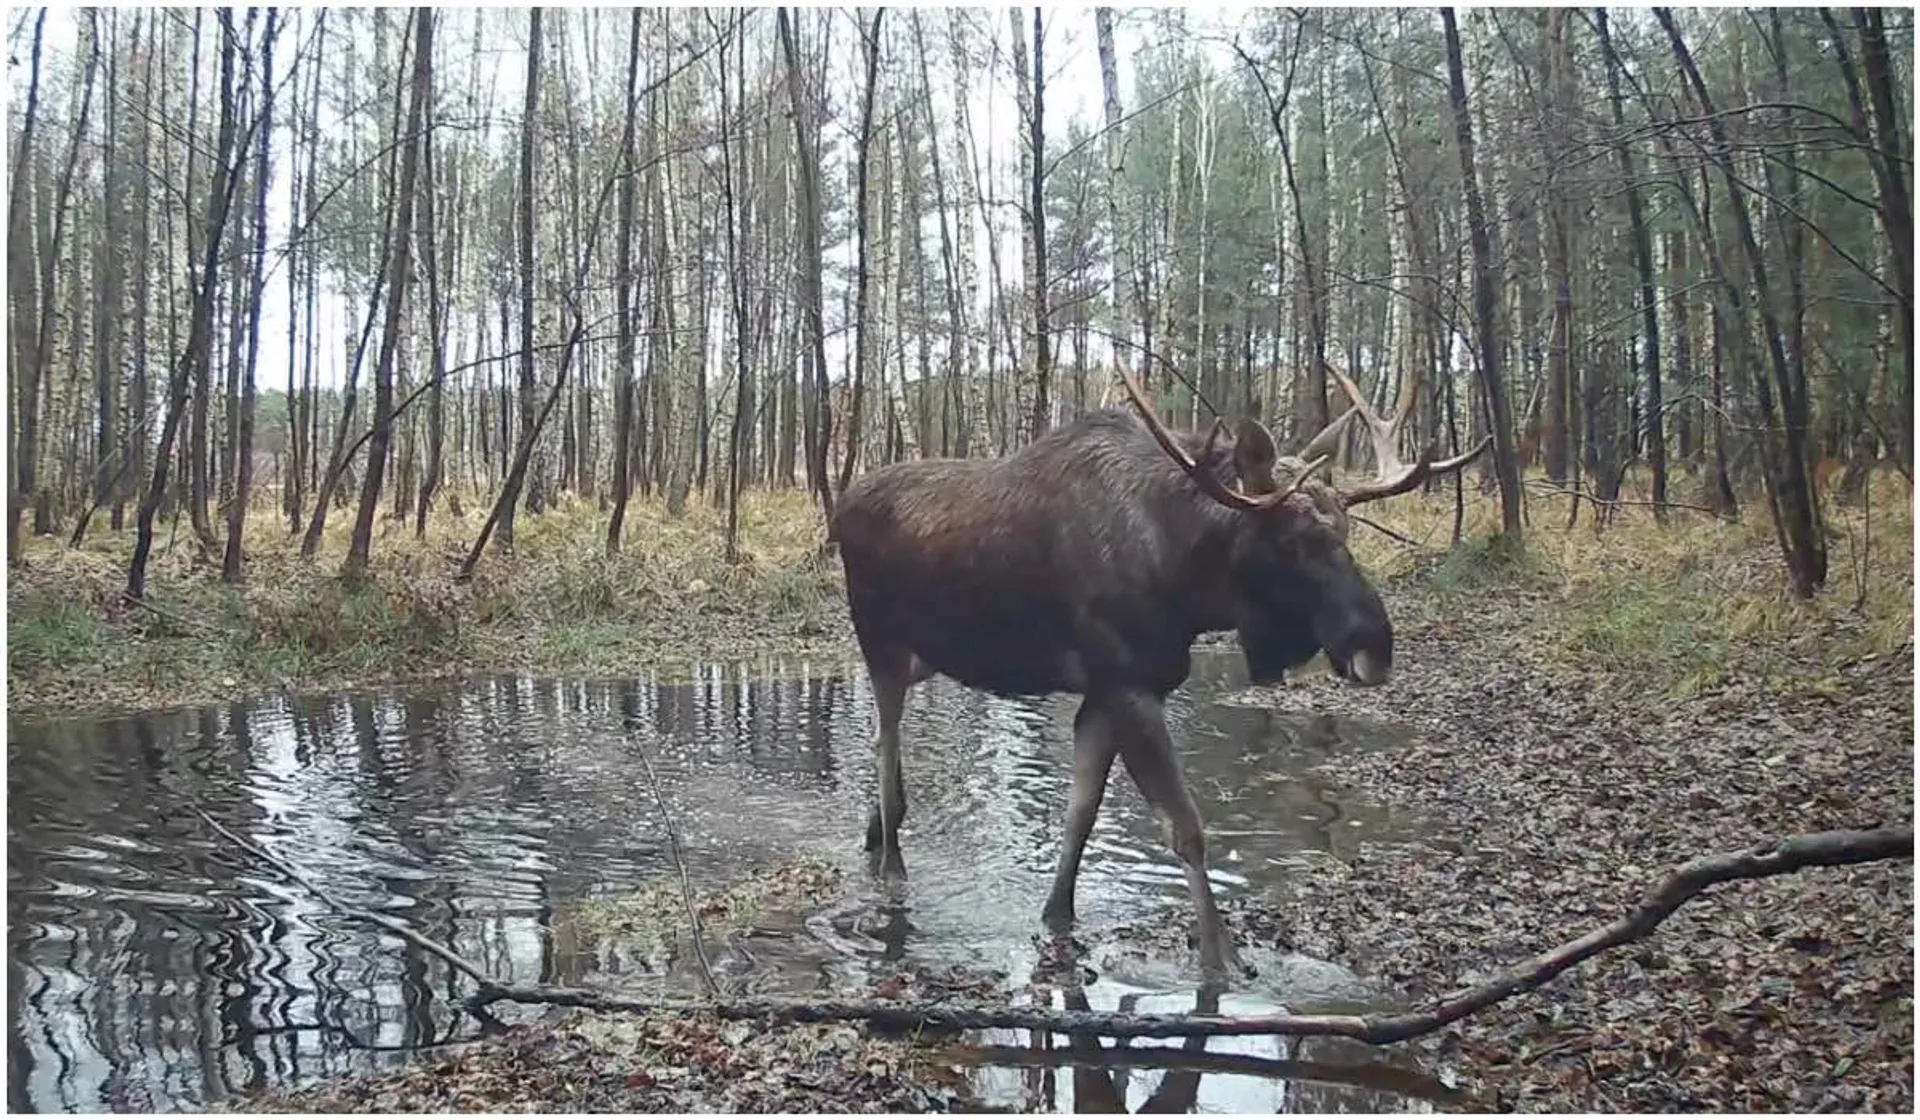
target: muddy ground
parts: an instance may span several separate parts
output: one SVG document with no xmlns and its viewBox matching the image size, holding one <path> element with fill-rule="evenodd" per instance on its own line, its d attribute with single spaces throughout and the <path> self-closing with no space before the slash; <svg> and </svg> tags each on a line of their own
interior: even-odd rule
<svg viewBox="0 0 1920 1120">
<path fill-rule="evenodd" d="M 1491 607 L 1390 601 L 1403 636 L 1397 678 L 1379 690 L 1352 690 L 1323 677 L 1247 692 L 1246 700 L 1285 709 L 1362 713 L 1413 725 L 1420 733 L 1401 751 L 1343 757 L 1326 764 L 1327 775 L 1372 797 L 1432 814 L 1455 850 L 1447 854 L 1370 845 L 1353 864 L 1319 863 L 1285 894 L 1232 909 L 1241 936 L 1269 938 L 1350 966 L 1418 1005 L 1622 915 L 1678 863 L 1803 832 L 1913 821 L 1913 650 L 1844 666 L 1820 691 L 1778 691 L 1743 673 L 1720 689 L 1682 702 L 1633 683 L 1551 667 L 1530 650 L 1524 595 Z M 1608 953 L 1528 994 L 1415 1043 L 1461 1073 L 1464 1087 L 1501 1109 L 1532 1111 L 1912 1111 L 1914 1103 L 1914 867 L 1902 860 L 1719 886 L 1683 908 L 1642 943 Z M 1807 666 L 1807 677 L 1831 677 L 1832 666 Z"/>
</svg>

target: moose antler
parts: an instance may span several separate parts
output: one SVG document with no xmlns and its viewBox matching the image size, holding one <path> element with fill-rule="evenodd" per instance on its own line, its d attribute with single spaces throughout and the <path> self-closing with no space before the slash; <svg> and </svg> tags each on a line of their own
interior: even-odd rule
<svg viewBox="0 0 1920 1120">
<path fill-rule="evenodd" d="M 1116 370 L 1128 395 L 1149 431 L 1165 452 L 1214 500 L 1229 508 L 1253 511 L 1271 510 L 1280 506 L 1298 490 L 1312 472 L 1326 465 L 1331 459 L 1331 454 L 1323 453 L 1295 472 L 1290 484 L 1271 493 L 1256 497 L 1241 492 L 1223 483 L 1206 465 L 1222 428 L 1219 420 L 1214 424 L 1199 463 L 1188 456 L 1174 437 L 1157 418 L 1151 405 L 1123 365 L 1116 363 Z"/>
<path fill-rule="evenodd" d="M 1412 466 L 1404 464 L 1398 454 L 1398 432 L 1414 405 L 1420 380 L 1417 375 L 1405 380 L 1391 417 L 1381 418 L 1348 375 L 1329 361 L 1326 365 L 1354 406 L 1314 437 L 1302 455 L 1313 452 L 1357 413 L 1366 427 L 1376 458 L 1376 478 L 1370 482 L 1338 492 L 1342 505 L 1348 507 L 1405 493 L 1419 487 L 1429 476 L 1460 470 L 1492 445 L 1491 435 L 1462 455 L 1435 462 L 1431 446 L 1423 448 Z"/>
</svg>

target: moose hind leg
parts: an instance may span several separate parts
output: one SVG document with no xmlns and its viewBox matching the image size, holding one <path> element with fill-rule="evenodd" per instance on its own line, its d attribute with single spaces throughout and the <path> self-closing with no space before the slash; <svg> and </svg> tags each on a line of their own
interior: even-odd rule
<svg viewBox="0 0 1920 1120">
<path fill-rule="evenodd" d="M 1111 721 L 1102 712 L 1096 699 L 1083 700 L 1074 721 L 1074 758 L 1070 798 L 1065 817 L 1063 840 L 1052 888 L 1041 918 L 1056 933 L 1065 932 L 1075 921 L 1074 896 L 1078 873 L 1087 840 L 1097 818 L 1117 746 Z"/>
<path fill-rule="evenodd" d="M 1161 817 L 1170 846 L 1182 864 L 1197 919 L 1202 972 L 1210 979 L 1226 980 L 1232 972 L 1246 972 L 1220 918 L 1207 874 L 1205 842 L 1199 810 L 1185 783 L 1164 720 L 1164 708 L 1160 699 L 1137 694 L 1127 708 L 1120 750 L 1121 757 L 1137 787 Z"/>
<path fill-rule="evenodd" d="M 873 692 L 877 723 L 874 747 L 878 793 L 869 815 L 866 842 L 870 874 L 900 881 L 906 876 L 898 835 L 906 804 L 900 753 L 899 726 L 903 715 L 906 693 L 915 681 L 912 655 L 869 657 L 869 675 Z"/>
</svg>

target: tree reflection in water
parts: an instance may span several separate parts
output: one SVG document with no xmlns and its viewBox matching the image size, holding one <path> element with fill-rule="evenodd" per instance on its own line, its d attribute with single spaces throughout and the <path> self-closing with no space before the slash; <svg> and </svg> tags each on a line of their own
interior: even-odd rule
<svg viewBox="0 0 1920 1120">
<path fill-rule="evenodd" d="M 702 666 L 687 677 L 576 681 L 485 677 L 404 692 L 390 688 L 95 720 L 9 720 L 9 1103 L 19 1111 L 194 1109 L 251 1088 L 366 1068 L 475 1027 L 452 1012 L 466 984 L 438 962 L 337 917 L 209 837 L 191 810 L 200 807 L 237 833 L 278 851 L 346 901 L 403 919 L 504 978 L 539 982 L 564 974 L 574 949 L 554 939 L 555 913 L 587 897 L 638 890 L 671 874 L 657 816 L 634 752 L 643 745 L 655 765 L 696 885 L 719 886 L 743 870 L 812 855 L 856 867 L 872 777 L 865 678 L 845 665 Z M 921 686 L 906 729 L 913 875 L 900 906 L 870 910 L 855 933 L 880 960 L 1007 967 L 1025 951 L 1048 883 L 1065 789 L 1071 708 L 1051 701 L 999 700 L 933 680 Z M 1171 720 L 1203 792 L 1203 811 L 1237 857 L 1221 887 L 1278 880 L 1302 851 L 1327 852 L 1357 840 L 1415 838 L 1419 825 L 1352 800 L 1337 804 L 1310 777 L 1311 762 L 1374 731 L 1207 703 L 1239 670 L 1203 656 L 1193 689 L 1176 697 Z M 1181 894 L 1154 820 L 1128 791 L 1118 790 L 1091 843 L 1082 882 L 1089 925 L 1141 917 Z"/>
</svg>

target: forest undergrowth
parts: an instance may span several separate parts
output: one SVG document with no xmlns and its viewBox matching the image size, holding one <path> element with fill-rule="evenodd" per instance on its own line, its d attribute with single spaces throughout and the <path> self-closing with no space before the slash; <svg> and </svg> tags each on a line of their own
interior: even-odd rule
<svg viewBox="0 0 1920 1120">
<path fill-rule="evenodd" d="M 346 517 L 333 518 L 314 558 L 302 560 L 298 540 L 254 520 L 244 588 L 222 585 L 218 557 L 202 557 L 188 529 L 158 534 L 145 607 L 128 606 L 121 597 L 132 534 L 97 529 L 78 550 L 59 539 L 34 539 L 8 582 L 10 707 L 66 711 L 173 706 L 281 689 L 303 692 L 494 669 L 603 674 L 814 646 L 841 647 L 846 631 L 837 564 L 818 559 L 823 532 L 805 494 L 795 491 L 742 497 L 740 563 L 725 561 L 721 512 L 694 503 L 674 518 L 658 500 L 630 502 L 621 553 L 605 554 L 607 515 L 592 503 L 563 500 L 537 516 L 522 514 L 512 554 L 487 553 L 467 584 L 454 578 L 481 521 L 477 515 L 433 520 L 423 538 L 395 520 L 379 523 L 367 577 L 356 587 L 338 577 L 351 529 Z"/>
<path fill-rule="evenodd" d="M 73 712 L 187 705 L 274 690 L 309 691 L 491 670 L 612 675 L 767 652 L 851 651 L 838 560 L 820 558 L 823 528 L 806 494 L 792 490 L 743 496 L 740 563 L 725 561 L 719 512 L 696 502 L 675 518 L 657 501 L 632 503 L 621 553 L 605 555 L 606 514 L 591 503 L 566 500 L 522 521 L 512 555 L 487 554 L 470 584 L 453 578 L 480 518 L 438 518 L 419 539 L 400 521 L 382 521 L 368 578 L 355 588 L 338 578 L 349 525 L 337 517 L 311 561 L 260 511 L 242 588 L 222 586 L 217 558 L 202 555 L 186 526 L 162 532 L 153 557 L 147 606 L 131 607 L 120 598 L 132 534 L 97 528 L 77 550 L 56 537 L 31 540 L 8 582 L 10 709 Z M 1374 577 L 1402 588 L 1403 625 L 1447 627 L 1456 618 L 1521 634 L 1551 661 L 1602 672 L 1617 687 L 1685 695 L 1719 684 L 1737 666 L 1790 690 L 1826 688 L 1842 666 L 1912 641 L 1912 493 L 1904 478 L 1881 472 L 1861 504 L 1826 503 L 1831 564 L 1827 590 L 1807 603 L 1786 596 L 1778 550 L 1762 505 L 1754 504 L 1735 522 L 1676 506 L 1662 527 L 1645 505 L 1620 505 L 1598 532 L 1588 502 L 1568 530 L 1567 497 L 1530 487 L 1526 544 L 1516 551 L 1497 538 L 1498 504 L 1467 488 L 1460 546 L 1449 549 L 1454 512 L 1450 490 L 1372 506 L 1367 516 L 1403 539 L 1356 525 L 1352 547 Z"/>
<path fill-rule="evenodd" d="M 1758 675 L 1775 689 L 1824 691 L 1836 687 L 1839 667 L 1909 645 L 1913 636 L 1913 500 L 1911 486 L 1899 474 L 1876 473 L 1862 501 L 1843 505 L 1825 495 L 1829 574 L 1826 589 L 1809 601 L 1787 595 L 1779 550 L 1762 500 L 1756 494 L 1737 520 L 1719 520 L 1697 507 L 1673 506 L 1660 526 L 1631 475 L 1608 524 L 1596 532 L 1591 504 L 1583 500 L 1576 525 L 1567 529 L 1568 499 L 1529 479 L 1525 546 L 1516 552 L 1497 537 L 1499 510 L 1494 498 L 1467 496 L 1460 547 L 1448 549 L 1454 513 L 1450 496 L 1396 501 L 1368 517 L 1427 547 L 1417 550 L 1361 526 L 1354 529 L 1354 553 L 1375 577 L 1414 592 L 1400 601 L 1417 616 L 1396 623 L 1447 627 L 1466 617 L 1536 645 L 1543 661 L 1596 672 L 1621 689 L 1688 696 L 1723 683 L 1735 670 Z"/>
</svg>

